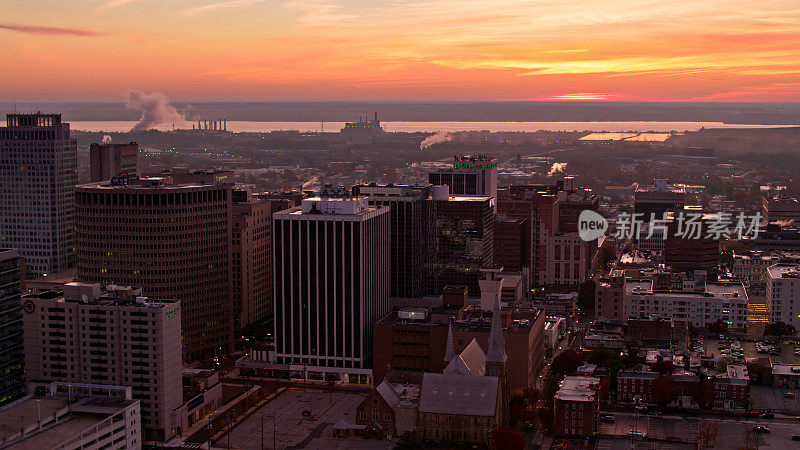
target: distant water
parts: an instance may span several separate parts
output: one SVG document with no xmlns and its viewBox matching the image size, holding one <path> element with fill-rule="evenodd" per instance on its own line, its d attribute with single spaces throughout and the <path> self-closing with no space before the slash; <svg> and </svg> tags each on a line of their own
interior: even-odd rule
<svg viewBox="0 0 800 450">
<path fill-rule="evenodd" d="M 384 129 L 389 132 L 436 132 L 477 131 L 486 130 L 494 132 L 505 132 L 564 131 L 620 132 L 647 132 L 694 131 L 704 128 L 724 128 L 735 129 L 758 128 L 779 128 L 799 125 L 728 124 L 721 122 L 669 122 L 647 121 L 599 122 L 401 122 L 382 122 Z M 233 132 L 263 132 L 295 130 L 302 132 L 337 132 L 344 126 L 344 122 L 267 122 L 245 121 L 227 121 L 227 130 Z M 132 121 L 71 121 L 71 129 L 76 130 L 99 132 L 127 132 L 138 122 Z M 184 122 L 158 127 L 163 131 L 175 129 L 191 129 L 197 122 Z"/>
</svg>

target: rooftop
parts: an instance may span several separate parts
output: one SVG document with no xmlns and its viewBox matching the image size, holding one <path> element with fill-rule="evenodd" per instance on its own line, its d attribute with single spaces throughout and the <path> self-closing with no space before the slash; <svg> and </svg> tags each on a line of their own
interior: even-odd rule
<svg viewBox="0 0 800 450">
<path fill-rule="evenodd" d="M 497 408 L 498 389 L 499 379 L 493 376 L 481 376 L 450 374 L 425 373 L 423 377 L 422 391 L 420 395 L 419 413 L 434 413 L 479 416 L 495 416 Z"/>
<path fill-rule="evenodd" d="M 560 383 L 560 388 L 555 395 L 556 399 L 564 401 L 594 401 L 596 397 L 600 381 L 598 378 L 585 376 L 568 376 Z"/>
</svg>

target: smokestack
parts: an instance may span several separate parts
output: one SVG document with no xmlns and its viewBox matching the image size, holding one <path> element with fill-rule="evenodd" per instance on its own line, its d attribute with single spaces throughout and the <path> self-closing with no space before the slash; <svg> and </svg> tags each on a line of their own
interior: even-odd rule
<svg viewBox="0 0 800 450">
<path fill-rule="evenodd" d="M 198 130 L 202 128 L 201 126 L 201 122 L 202 121 L 198 120 L 197 127 Z"/>
<path fill-rule="evenodd" d="M 222 131 L 227 131 L 227 119 L 224 119 L 224 130 Z"/>
</svg>

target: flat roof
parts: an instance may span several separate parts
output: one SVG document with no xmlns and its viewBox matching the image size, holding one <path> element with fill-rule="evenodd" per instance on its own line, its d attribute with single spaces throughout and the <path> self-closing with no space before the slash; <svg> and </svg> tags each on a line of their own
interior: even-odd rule
<svg viewBox="0 0 800 450">
<path fill-rule="evenodd" d="M 106 418 L 92 418 L 82 417 L 80 418 L 73 418 L 56 426 L 38 434 L 32 436 L 7 448 L 14 449 L 30 449 L 34 448 L 45 449 L 49 449 L 58 447 L 66 441 L 79 435 L 84 432 L 89 431 Z"/>
</svg>

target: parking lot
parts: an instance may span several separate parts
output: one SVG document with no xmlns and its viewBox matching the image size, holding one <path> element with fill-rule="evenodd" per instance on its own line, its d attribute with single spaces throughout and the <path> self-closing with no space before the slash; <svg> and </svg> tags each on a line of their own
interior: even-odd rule
<svg viewBox="0 0 800 450">
<path fill-rule="evenodd" d="M 780 344 L 782 351 L 780 355 L 771 355 L 767 353 L 758 353 L 755 348 L 755 342 L 739 341 L 742 347 L 745 358 L 754 358 L 759 357 L 768 358 L 773 362 L 779 362 L 791 364 L 800 363 L 800 356 L 794 356 L 794 344 Z M 720 355 L 722 351 L 718 347 L 719 339 L 711 338 L 704 338 L 705 355 Z"/>
<path fill-rule="evenodd" d="M 273 449 L 273 422 L 277 431 L 274 436 L 278 449 L 294 449 L 305 448 L 312 449 L 381 448 L 385 449 L 387 445 L 386 441 L 351 439 L 331 439 L 332 425 L 341 419 L 350 423 L 355 423 L 355 409 L 365 397 L 363 394 L 344 392 L 325 392 L 317 390 L 289 389 L 282 393 L 233 429 L 230 435 L 230 447 L 241 449 L 262 449 L 262 434 L 265 449 Z M 224 436 L 215 443 L 219 447 L 228 447 L 228 437 Z M 311 411 L 311 417 L 303 417 L 303 411 Z"/>
<path fill-rule="evenodd" d="M 791 415 L 800 415 L 800 393 L 798 390 L 767 386 L 757 386 L 753 385 L 751 388 L 751 409 L 759 411 L 763 411 L 776 412 Z M 793 398 L 786 398 L 786 392 L 791 392 L 795 394 Z M 800 424 L 798 424 L 798 433 L 800 433 Z"/>
<path fill-rule="evenodd" d="M 597 448 L 604 449 L 630 448 L 633 442 L 633 448 L 647 449 L 652 448 L 682 448 L 683 444 L 694 444 L 699 442 L 705 447 L 730 449 L 741 448 L 755 448 L 767 446 L 794 448 L 800 449 L 800 442 L 791 440 L 792 435 L 800 434 L 800 425 L 788 419 L 764 420 L 701 419 L 685 420 L 675 416 L 657 417 L 624 413 L 615 413 L 615 424 L 600 423 L 600 433 L 603 437 Z M 770 429 L 770 433 L 756 433 L 752 428 L 757 425 L 764 425 Z M 631 438 L 628 434 L 630 430 L 637 430 L 644 433 L 644 438 Z"/>
</svg>

